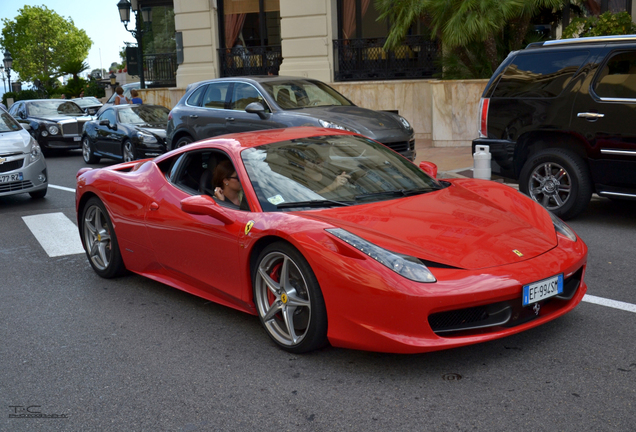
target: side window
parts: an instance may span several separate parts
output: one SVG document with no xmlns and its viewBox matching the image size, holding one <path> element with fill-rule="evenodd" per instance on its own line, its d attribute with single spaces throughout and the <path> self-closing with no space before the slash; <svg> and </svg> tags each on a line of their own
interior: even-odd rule
<svg viewBox="0 0 636 432">
<path fill-rule="evenodd" d="M 213 83 L 209 85 L 205 94 L 201 105 L 208 108 L 212 108 L 225 109 L 225 101 L 227 96 L 228 90 L 230 83 L 222 82 L 224 83 Z"/>
<path fill-rule="evenodd" d="M 204 94 L 207 89 L 208 85 L 202 85 L 193 92 L 190 96 L 186 102 L 187 105 L 194 106 L 201 106 L 201 102 Z"/>
<path fill-rule="evenodd" d="M 558 96 L 568 84 L 571 79 L 587 58 L 589 53 L 585 51 L 559 51 L 549 52 L 539 49 L 529 54 L 519 54 L 506 69 L 499 81 L 491 97 L 549 98 Z"/>
<path fill-rule="evenodd" d="M 264 99 L 257 89 L 251 85 L 246 83 L 235 83 L 233 87 L 232 98 L 230 108 L 234 110 L 244 110 L 250 103 L 255 102 L 259 102 L 265 106 Z"/>
<path fill-rule="evenodd" d="M 117 123 L 116 119 L 116 115 L 113 109 L 108 109 L 100 115 L 99 120 L 103 120 L 106 119 L 108 120 L 110 124 L 115 124 Z"/>
<path fill-rule="evenodd" d="M 612 55 L 596 77 L 593 87 L 594 91 L 599 97 L 606 98 L 613 98 L 636 99 L 636 52 L 623 52 Z"/>
</svg>

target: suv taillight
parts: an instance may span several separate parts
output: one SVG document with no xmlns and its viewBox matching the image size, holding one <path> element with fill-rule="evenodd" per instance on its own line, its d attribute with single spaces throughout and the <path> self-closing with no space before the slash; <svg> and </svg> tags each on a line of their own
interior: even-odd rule
<svg viewBox="0 0 636 432">
<path fill-rule="evenodd" d="M 481 98 L 480 102 L 479 113 L 479 138 L 487 138 L 488 134 L 487 126 L 488 124 L 488 116 L 489 102 L 489 98 Z"/>
</svg>

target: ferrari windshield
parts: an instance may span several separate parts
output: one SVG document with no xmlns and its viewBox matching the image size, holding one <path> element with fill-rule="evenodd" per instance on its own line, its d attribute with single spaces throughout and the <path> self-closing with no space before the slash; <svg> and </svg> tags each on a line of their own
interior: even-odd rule
<svg viewBox="0 0 636 432">
<path fill-rule="evenodd" d="M 267 93 L 276 101 L 280 108 L 285 109 L 294 109 L 319 106 L 350 106 L 354 105 L 342 95 L 332 88 L 322 82 L 299 79 L 295 80 L 263 82 L 261 84 Z"/>
<path fill-rule="evenodd" d="M 137 106 L 132 106 L 123 108 L 118 110 L 119 119 L 120 123 L 131 124 L 142 124 L 165 125 L 167 124 L 169 111 L 166 107 L 158 106 L 139 105 Z"/>
<path fill-rule="evenodd" d="M 31 102 L 27 104 L 29 116 L 56 116 L 60 114 L 83 115 L 84 113 L 80 107 L 74 102 L 62 100 L 43 100 L 39 101 Z"/>
<path fill-rule="evenodd" d="M 441 188 L 441 184 L 404 158 L 379 143 L 359 136 L 345 135 L 332 135 L 298 139 L 274 143 L 244 150 L 241 155 L 252 184 L 264 211 L 280 211 L 350 205 L 380 201 L 429 192 Z"/>
</svg>

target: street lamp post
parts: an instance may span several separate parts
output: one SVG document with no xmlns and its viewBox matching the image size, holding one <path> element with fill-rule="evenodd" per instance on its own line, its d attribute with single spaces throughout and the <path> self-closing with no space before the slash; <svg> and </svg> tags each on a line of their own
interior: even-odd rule
<svg viewBox="0 0 636 432">
<path fill-rule="evenodd" d="M 9 91 L 12 91 L 11 84 L 11 80 L 10 76 L 13 60 L 11 54 L 7 51 L 4 52 L 4 57 L 3 61 L 4 67 L 7 72 L 8 81 L 9 87 Z"/>
<path fill-rule="evenodd" d="M 0 74 L 2 78 L 4 90 L 5 94 L 6 92 L 6 78 L 4 72 L 4 66 L 2 65 L 0 65 Z"/>
<path fill-rule="evenodd" d="M 152 9 L 149 7 L 139 8 L 139 0 L 132 0 L 132 4 L 127 0 L 120 0 L 118 4 L 117 4 L 120 15 L 120 19 L 127 31 L 129 31 L 137 41 L 138 56 L 139 68 L 140 88 L 145 89 L 145 80 L 143 56 L 143 36 L 147 31 L 142 27 L 150 24 L 152 17 Z M 134 12 L 136 19 L 136 29 L 132 30 L 128 29 L 128 24 L 130 21 L 130 17 L 131 7 Z"/>
</svg>

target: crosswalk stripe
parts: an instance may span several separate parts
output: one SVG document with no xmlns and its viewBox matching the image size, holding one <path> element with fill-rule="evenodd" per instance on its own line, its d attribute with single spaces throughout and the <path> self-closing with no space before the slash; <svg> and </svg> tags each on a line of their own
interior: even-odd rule
<svg viewBox="0 0 636 432">
<path fill-rule="evenodd" d="M 51 257 L 55 257 L 82 253 L 84 252 L 79 235 L 77 226 L 65 215 L 60 212 L 28 216 L 23 216 L 22 218 L 29 229 L 45 251 Z"/>
<path fill-rule="evenodd" d="M 61 186 L 50 184 L 47 186 L 54 189 L 56 189 L 75 193 L 75 189 Z"/>
<path fill-rule="evenodd" d="M 622 310 L 636 313 L 636 305 L 624 302 L 613 300 L 586 294 L 583 299 L 583 301 L 604 306 Z"/>
</svg>

